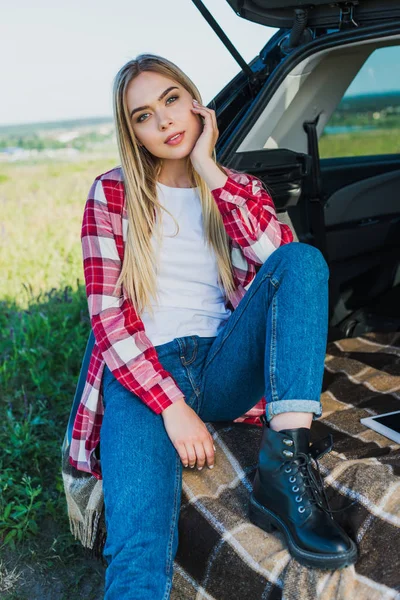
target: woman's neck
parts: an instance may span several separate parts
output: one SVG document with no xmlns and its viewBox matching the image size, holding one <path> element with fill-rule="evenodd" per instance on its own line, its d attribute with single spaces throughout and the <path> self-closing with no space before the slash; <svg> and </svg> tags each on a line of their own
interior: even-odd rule
<svg viewBox="0 0 400 600">
<path fill-rule="evenodd" d="M 158 181 L 166 186 L 178 188 L 187 188 L 191 187 L 192 183 L 189 177 L 187 158 L 182 159 L 172 160 L 164 160 L 157 178 Z"/>
</svg>

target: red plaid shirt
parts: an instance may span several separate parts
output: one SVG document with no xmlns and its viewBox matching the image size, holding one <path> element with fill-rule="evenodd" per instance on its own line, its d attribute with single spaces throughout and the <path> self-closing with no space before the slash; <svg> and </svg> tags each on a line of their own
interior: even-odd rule
<svg viewBox="0 0 400 600">
<path fill-rule="evenodd" d="M 100 430 L 104 413 L 102 389 L 102 375 L 106 364 L 119 382 L 127 389 L 140 397 L 154 413 L 159 414 L 172 403 L 183 396 L 172 375 L 164 369 L 150 340 L 146 335 L 143 323 L 130 301 L 119 288 L 117 297 L 111 295 L 122 267 L 128 222 L 121 167 L 116 167 L 96 177 L 90 189 L 84 210 L 81 234 L 84 274 L 90 320 L 95 339 L 84 388 L 74 423 L 69 458 L 70 464 L 79 470 L 89 472 L 98 479 L 102 478 L 100 460 L 94 452 L 100 440 Z M 289 226 L 278 221 L 273 200 L 257 177 L 224 167 L 228 178 L 224 186 L 213 190 L 212 194 L 223 219 L 227 234 L 231 239 L 231 257 L 236 288 L 225 305 L 231 310 L 235 309 L 249 288 L 259 268 L 277 247 L 293 241 L 293 234 Z M 266 401 L 263 396 L 252 409 L 234 421 L 261 425 L 259 416 L 265 412 Z"/>
</svg>

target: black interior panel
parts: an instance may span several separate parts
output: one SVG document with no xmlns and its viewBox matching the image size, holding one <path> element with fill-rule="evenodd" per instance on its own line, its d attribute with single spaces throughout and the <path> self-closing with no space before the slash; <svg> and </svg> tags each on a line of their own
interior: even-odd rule
<svg viewBox="0 0 400 600">
<path fill-rule="evenodd" d="M 287 210 L 288 208 L 297 204 L 301 196 L 303 189 L 303 183 L 308 176 L 311 168 L 311 158 L 309 155 L 292 151 L 288 149 L 261 149 L 242 152 L 236 152 L 230 163 L 230 167 L 239 171 L 255 175 L 264 183 L 266 187 L 273 197 L 275 206 L 278 212 Z"/>
<path fill-rule="evenodd" d="M 353 193 L 359 219 L 338 221 L 332 226 L 326 226 L 326 234 L 330 271 L 331 303 L 333 310 L 330 326 L 339 326 L 345 335 L 357 335 L 372 328 L 383 330 L 386 326 L 396 330 L 396 326 L 400 327 L 400 306 L 395 307 L 391 302 L 391 316 L 378 314 L 380 304 L 378 299 L 388 294 L 398 284 L 400 263 L 400 204 L 395 170 L 400 172 L 400 155 L 387 155 L 370 157 L 350 157 L 321 160 L 321 171 L 324 206 L 344 197 L 350 207 Z M 363 195 L 356 191 L 364 189 L 371 178 L 371 193 L 365 203 L 365 215 L 362 209 Z M 385 185 L 393 178 L 392 194 L 388 197 Z M 374 210 L 374 217 L 369 217 L 372 206 Z M 381 188 L 378 181 L 382 181 Z M 386 316 L 388 320 L 385 326 Z"/>
<path fill-rule="evenodd" d="M 365 179 L 372 176 L 391 172 L 392 171 L 400 170 L 400 155 L 396 154 L 388 154 L 390 155 L 351 157 L 320 159 L 323 182 L 324 197 L 329 197 L 337 190 L 345 186 Z"/>
<path fill-rule="evenodd" d="M 347 226 L 342 229 L 336 228 L 332 231 L 327 228 L 327 243 L 329 256 L 331 261 L 347 260 L 358 255 L 378 251 L 383 248 L 392 248 L 394 254 L 400 251 L 400 217 L 389 221 L 383 221 L 379 223 L 374 223 L 369 226 Z"/>
</svg>

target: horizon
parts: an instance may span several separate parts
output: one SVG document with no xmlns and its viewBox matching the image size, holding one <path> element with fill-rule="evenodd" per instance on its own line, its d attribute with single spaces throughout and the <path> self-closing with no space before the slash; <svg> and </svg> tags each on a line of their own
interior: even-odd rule
<svg viewBox="0 0 400 600">
<path fill-rule="evenodd" d="M 0 124 L 0 132 L 4 129 L 28 126 L 38 126 L 63 124 L 70 122 L 86 122 L 90 121 L 97 122 L 105 121 L 109 122 L 115 120 L 112 114 L 111 115 L 97 116 L 75 117 L 68 118 L 61 120 L 39 121 L 15 123 L 4 124 Z M 388 91 L 354 93 L 344 96 L 341 102 L 351 99 L 378 96 L 386 96 L 395 95 L 400 96 L 400 90 L 386 90 Z"/>
</svg>

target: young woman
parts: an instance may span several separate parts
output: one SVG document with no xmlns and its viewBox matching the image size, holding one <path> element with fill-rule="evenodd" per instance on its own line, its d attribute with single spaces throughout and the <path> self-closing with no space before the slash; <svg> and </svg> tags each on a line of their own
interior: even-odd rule
<svg viewBox="0 0 400 600">
<path fill-rule="evenodd" d="M 82 231 L 85 281 L 92 327 L 96 341 L 71 450 L 71 463 L 102 478 L 107 532 L 104 554 L 107 561 L 105 599 L 163 600 L 170 597 L 174 559 L 178 545 L 178 523 L 181 495 L 182 467 L 213 468 L 216 462 L 213 440 L 205 421 L 262 419 L 264 427 L 250 511 L 250 520 L 266 530 L 277 526 L 285 534 L 291 554 L 306 565 L 335 569 L 355 561 L 357 547 L 334 521 L 310 461 L 309 428 L 322 412 L 320 400 L 327 337 L 328 267 L 320 251 L 304 243 L 295 243 L 289 226 L 278 221 L 271 196 L 257 177 L 221 166 L 214 157 L 218 131 L 215 111 L 203 106 L 196 86 L 175 64 L 157 55 L 143 54 L 123 65 L 114 81 L 114 112 L 121 165 L 95 178 L 85 208 Z M 101 458 L 94 452 L 100 439 Z"/>
</svg>

